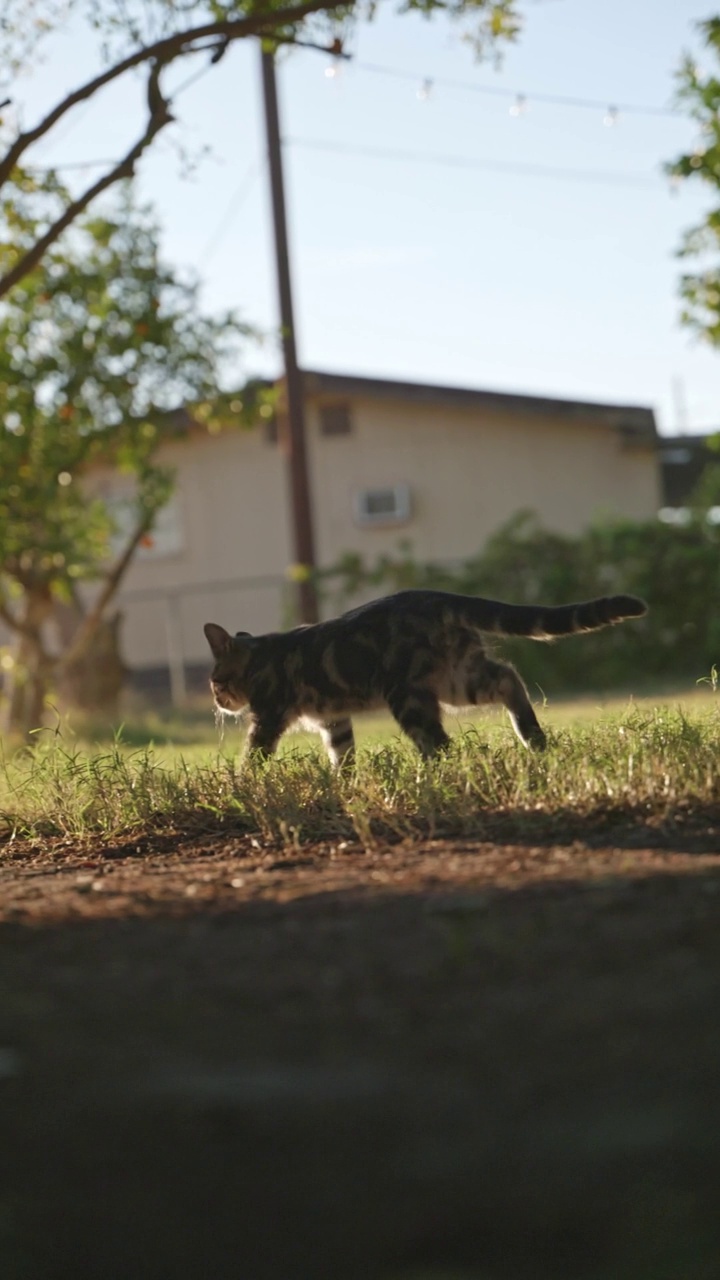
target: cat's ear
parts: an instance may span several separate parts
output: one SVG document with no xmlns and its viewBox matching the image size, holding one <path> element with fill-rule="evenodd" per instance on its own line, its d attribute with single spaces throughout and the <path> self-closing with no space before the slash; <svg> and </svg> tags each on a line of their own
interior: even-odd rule
<svg viewBox="0 0 720 1280">
<path fill-rule="evenodd" d="M 228 632 L 220 625 L 212 623 L 207 623 L 204 627 L 204 633 L 216 660 L 230 651 L 232 644 L 232 638 Z"/>
</svg>

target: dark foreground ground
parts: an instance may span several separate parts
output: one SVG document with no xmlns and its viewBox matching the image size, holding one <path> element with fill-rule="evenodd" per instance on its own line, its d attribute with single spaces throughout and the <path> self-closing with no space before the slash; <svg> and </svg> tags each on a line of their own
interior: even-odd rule
<svg viewBox="0 0 720 1280">
<path fill-rule="evenodd" d="M 601 847 L 428 842 L 377 848 L 318 846 L 284 854 L 244 839 L 115 847 L 0 850 L 0 1275 L 3 1280 L 225 1280 L 515 1280 L 651 1280 L 715 1280 L 720 1274 L 720 862 L 711 835 L 670 848 L 636 848 L 638 834 L 617 833 Z"/>
</svg>

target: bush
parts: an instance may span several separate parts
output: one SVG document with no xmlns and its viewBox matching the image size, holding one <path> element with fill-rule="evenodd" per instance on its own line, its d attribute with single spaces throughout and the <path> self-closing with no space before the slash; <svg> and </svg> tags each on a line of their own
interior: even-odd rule
<svg viewBox="0 0 720 1280">
<path fill-rule="evenodd" d="M 410 587 L 431 587 L 521 603 L 554 605 L 619 593 L 640 595 L 650 607 L 649 618 L 553 645 L 506 640 L 501 648 L 516 661 L 527 683 L 554 690 L 588 691 L 702 679 L 720 662 L 720 529 L 699 509 L 691 510 L 685 524 L 622 521 L 593 526 L 576 538 L 544 530 L 532 512 L 520 512 L 499 529 L 478 554 L 454 567 L 414 561 L 409 545 L 400 546 L 396 557 L 382 557 L 369 567 L 357 556 L 347 556 L 322 575 L 322 582 L 343 600 L 374 587 L 390 591 Z"/>
</svg>

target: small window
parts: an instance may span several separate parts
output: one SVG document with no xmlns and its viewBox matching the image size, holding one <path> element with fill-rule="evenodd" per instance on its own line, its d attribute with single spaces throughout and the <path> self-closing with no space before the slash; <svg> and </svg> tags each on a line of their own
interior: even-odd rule
<svg viewBox="0 0 720 1280">
<path fill-rule="evenodd" d="M 411 511 L 410 492 L 407 484 L 397 484 L 392 486 L 362 490 L 355 494 L 355 513 L 357 522 L 362 525 L 393 525 L 406 522 L 410 517 Z"/>
<path fill-rule="evenodd" d="M 349 403 L 337 403 L 319 406 L 320 434 L 327 436 L 349 435 L 352 431 L 352 420 L 350 407 Z"/>
</svg>

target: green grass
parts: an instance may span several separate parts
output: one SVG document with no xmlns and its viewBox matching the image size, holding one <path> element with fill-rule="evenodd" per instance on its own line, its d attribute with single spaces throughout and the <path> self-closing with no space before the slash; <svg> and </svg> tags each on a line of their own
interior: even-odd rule
<svg viewBox="0 0 720 1280">
<path fill-rule="evenodd" d="M 334 772 L 321 754 L 317 740 L 305 735 L 288 736 L 276 760 L 238 767 L 242 738 L 235 724 L 227 727 L 224 740 L 174 746 L 166 740 L 135 747 L 132 733 L 106 744 L 83 742 L 62 729 L 40 733 L 33 748 L 17 751 L 0 763 L 0 832 L 3 836 L 101 838 L 174 830 L 187 834 L 215 831 L 253 832 L 291 846 L 318 839 L 359 839 L 367 843 L 419 834 L 493 836 L 501 822 L 506 835 L 551 831 L 574 838 L 583 830 L 620 821 L 655 822 L 718 804 L 720 797 L 717 764 L 720 757 L 720 702 L 699 695 L 686 705 L 625 704 L 621 709 L 592 702 L 540 713 L 550 741 L 542 756 L 524 750 L 503 719 L 493 716 L 459 722 L 450 749 L 440 760 L 426 765 L 387 718 L 360 720 L 356 770 L 347 778 Z"/>
<path fill-rule="evenodd" d="M 59 720 L 55 731 L 67 740 L 81 742 L 89 749 L 106 749 L 119 739 L 127 749 L 152 746 L 168 761 L 180 755 L 198 762 L 218 753 L 227 754 L 241 752 L 245 733 L 245 722 L 228 717 L 221 725 L 216 724 L 208 695 L 194 697 L 182 711 L 129 708 L 125 716 L 116 721 L 74 719 L 71 726 L 66 720 Z M 689 714 L 705 714 L 720 706 L 720 695 L 713 693 L 708 682 L 702 682 L 688 690 L 668 695 L 634 698 L 629 695 L 608 694 L 559 699 L 544 704 L 535 697 L 536 708 L 544 726 L 557 728 L 597 721 L 613 713 L 624 714 L 632 709 L 649 711 L 660 705 L 671 706 Z M 446 727 L 452 735 L 473 726 L 490 741 L 512 738 L 505 714 L 493 707 L 480 710 L 445 714 Z M 373 712 L 353 716 L 356 740 L 360 747 L 401 740 L 400 730 L 389 713 Z M 280 755 L 296 754 L 299 749 L 318 749 L 318 736 L 303 732 L 291 732 L 281 740 Z"/>
</svg>

